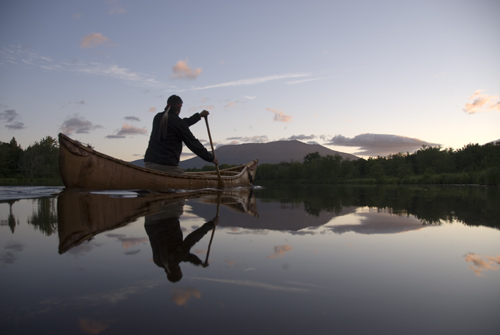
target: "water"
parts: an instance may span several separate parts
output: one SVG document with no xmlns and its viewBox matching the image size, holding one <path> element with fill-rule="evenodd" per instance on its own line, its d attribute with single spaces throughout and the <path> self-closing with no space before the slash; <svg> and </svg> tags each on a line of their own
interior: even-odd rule
<svg viewBox="0 0 500 335">
<path fill-rule="evenodd" d="M 209 190 L 203 193 L 150 194 L 131 192 L 106 192 L 84 193 L 63 191 L 59 188 L 0 188 L 0 334 L 131 334 L 140 333 L 277 334 L 332 333 L 365 334 L 498 334 L 500 330 L 498 311 L 500 307 L 500 191 L 496 187 L 424 187 L 328 187 L 244 189 L 221 195 Z M 218 213 L 220 221 L 214 231 L 212 220 Z"/>
</svg>

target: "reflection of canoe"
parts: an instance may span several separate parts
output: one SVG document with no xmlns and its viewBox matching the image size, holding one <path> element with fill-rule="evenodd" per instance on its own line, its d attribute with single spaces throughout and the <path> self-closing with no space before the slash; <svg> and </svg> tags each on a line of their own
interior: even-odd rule
<svg viewBox="0 0 500 335">
<path fill-rule="evenodd" d="M 176 175 L 144 168 L 111 157 L 98 152 L 71 139 L 63 134 L 59 134 L 59 168 L 62 179 L 66 187 L 74 188 L 104 190 L 125 189 L 189 189 L 218 188 L 218 178 L 216 172 L 188 173 L 184 175 Z M 251 186 L 255 176 L 258 159 L 244 165 L 228 169 L 220 170 L 221 176 L 225 187 Z"/>
<path fill-rule="evenodd" d="M 206 190 L 175 193 L 150 193 L 133 198 L 127 197 L 113 197 L 107 194 L 94 194 L 86 192 L 77 192 L 76 190 L 66 189 L 58 196 L 58 219 L 59 253 L 63 253 L 100 233 L 124 226 L 144 216 L 161 212 L 163 208 L 174 202 L 186 199 L 199 198 L 202 202 L 217 203 L 218 196 L 221 192 Z M 254 216 L 258 216 L 252 190 L 248 188 L 237 188 L 230 190 L 224 191 L 220 197 L 221 204 L 230 206 L 234 210 Z"/>
</svg>

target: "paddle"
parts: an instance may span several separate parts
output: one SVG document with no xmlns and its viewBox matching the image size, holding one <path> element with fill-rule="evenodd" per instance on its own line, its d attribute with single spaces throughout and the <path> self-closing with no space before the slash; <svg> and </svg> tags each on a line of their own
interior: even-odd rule
<svg viewBox="0 0 500 335">
<path fill-rule="evenodd" d="M 214 158 L 215 158 L 215 153 L 213 144 L 209 127 L 208 120 L 208 114 L 205 118 L 208 134 Z M 218 188 L 220 189 L 224 189 L 224 184 L 221 177 L 219 169 L 218 164 L 215 164 L 218 178 Z"/>
</svg>

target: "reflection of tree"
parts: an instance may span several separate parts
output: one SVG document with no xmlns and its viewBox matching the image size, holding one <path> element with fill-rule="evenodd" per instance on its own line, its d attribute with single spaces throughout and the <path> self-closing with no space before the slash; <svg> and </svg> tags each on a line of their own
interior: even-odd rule
<svg viewBox="0 0 500 335">
<path fill-rule="evenodd" d="M 33 226 L 48 236 L 57 233 L 57 219 L 56 202 L 55 198 L 44 197 L 46 198 L 39 198 L 33 201 L 37 203 L 37 209 L 32 214 L 31 218 L 28 218 L 28 223 L 33 225 Z"/>
<path fill-rule="evenodd" d="M 13 215 L 12 208 L 13 204 L 19 200 L 10 200 L 6 202 L 9 204 L 9 215 L 7 219 L 8 220 L 1 220 L 0 225 L 8 225 L 10 228 L 12 233 L 14 233 L 16 224 L 18 225 L 19 223 L 19 221 L 15 219 L 15 216 Z"/>
<path fill-rule="evenodd" d="M 338 213 L 343 207 L 352 206 L 377 208 L 396 215 L 414 215 L 424 224 L 436 224 L 458 220 L 469 226 L 487 226 L 500 229 L 500 223 L 498 219 L 500 215 L 500 192 L 499 188 L 449 186 L 445 187 L 433 186 L 354 186 L 336 185 L 331 187 L 317 186 L 310 186 L 304 187 L 267 188 L 255 191 L 255 196 L 263 201 L 270 200 L 293 203 L 303 203 L 305 209 L 308 214 L 317 216 L 322 211 L 334 212 Z"/>
</svg>

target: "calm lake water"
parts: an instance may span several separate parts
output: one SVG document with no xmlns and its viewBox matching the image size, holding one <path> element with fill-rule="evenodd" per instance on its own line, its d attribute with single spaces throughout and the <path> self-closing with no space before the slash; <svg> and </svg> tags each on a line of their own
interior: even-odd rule
<svg viewBox="0 0 500 335">
<path fill-rule="evenodd" d="M 0 187 L 0 334 L 195 334 L 500 334 L 500 190 L 496 188 L 455 186 L 445 187 L 338 187 L 270 188 L 242 189 L 220 195 L 215 192 L 163 194 L 124 192 L 77 193 L 55 188 Z M 218 213 L 220 218 L 215 229 L 213 219 Z"/>
</svg>

